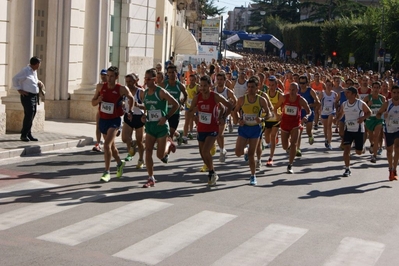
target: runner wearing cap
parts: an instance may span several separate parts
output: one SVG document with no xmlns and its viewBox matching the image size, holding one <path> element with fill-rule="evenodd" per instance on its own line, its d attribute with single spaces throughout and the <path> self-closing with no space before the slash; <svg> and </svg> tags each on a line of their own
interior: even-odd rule
<svg viewBox="0 0 399 266">
<path fill-rule="evenodd" d="M 101 138 L 101 133 L 99 127 L 99 117 L 100 119 L 99 109 L 96 114 L 96 143 L 92 149 L 92 151 L 102 152 L 101 151 L 101 144 L 100 146 Z M 99 86 L 98 85 L 102 85 L 107 82 L 107 69 L 102 69 L 100 72 L 100 81 L 96 87 L 96 91 L 102 88 Z"/>
</svg>

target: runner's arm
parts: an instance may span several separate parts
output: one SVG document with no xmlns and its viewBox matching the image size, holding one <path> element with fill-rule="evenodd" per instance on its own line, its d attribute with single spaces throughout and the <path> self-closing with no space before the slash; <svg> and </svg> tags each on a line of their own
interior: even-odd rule
<svg viewBox="0 0 399 266">
<path fill-rule="evenodd" d="M 97 106 L 102 100 L 102 96 L 100 94 L 101 89 L 102 85 L 101 84 L 97 84 L 95 93 L 92 99 L 92 106 Z"/>
<path fill-rule="evenodd" d="M 388 102 L 384 102 L 379 110 L 376 115 L 376 118 L 379 119 L 384 119 L 386 118 L 381 116 L 386 112 L 388 106 Z"/>
</svg>

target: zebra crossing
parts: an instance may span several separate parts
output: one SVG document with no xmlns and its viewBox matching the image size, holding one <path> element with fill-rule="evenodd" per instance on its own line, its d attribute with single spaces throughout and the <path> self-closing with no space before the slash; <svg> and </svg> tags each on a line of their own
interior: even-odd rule
<svg viewBox="0 0 399 266">
<path fill-rule="evenodd" d="M 239 215 L 232 213 L 203 210 L 188 217 L 158 232 L 149 234 L 146 238 L 123 248 L 111 255 L 116 258 L 148 265 L 156 265 L 172 257 L 177 253 L 225 226 L 237 219 Z M 160 200 L 148 199 L 142 199 L 80 221 L 37 236 L 37 240 L 61 245 L 76 246 L 105 234 L 111 234 L 126 225 L 133 224 L 140 220 L 151 219 L 151 216 L 163 211 L 168 211 L 174 204 Z M 276 223 L 265 225 L 264 229 L 253 235 L 246 236 L 246 240 L 240 243 L 236 243 L 235 247 L 213 261 L 212 265 L 268 265 L 295 245 L 301 245 L 301 238 L 308 234 L 311 229 Z M 46 217 L 63 212 L 107 196 L 106 194 L 96 194 L 92 191 L 87 189 L 72 193 L 70 197 L 35 203 L 2 213 L 0 208 L 0 231 L 6 231 L 18 226 L 22 226 L 31 222 L 39 220 L 45 222 Z M 352 237 L 344 237 L 339 245 L 325 260 L 323 265 L 327 266 L 346 265 L 355 265 L 370 266 L 375 265 L 385 249 L 385 244 Z M 43 189 L 54 188 L 56 185 L 39 181 L 29 181 L 1 189 L 0 194 L 11 196 L 26 194 Z M 213 246 L 212 242 L 206 244 Z"/>
</svg>

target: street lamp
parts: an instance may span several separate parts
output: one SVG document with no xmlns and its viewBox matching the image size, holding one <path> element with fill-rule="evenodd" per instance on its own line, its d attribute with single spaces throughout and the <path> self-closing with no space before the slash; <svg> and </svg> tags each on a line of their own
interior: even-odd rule
<svg viewBox="0 0 399 266">
<path fill-rule="evenodd" d="M 261 23 L 262 29 L 262 33 L 264 30 L 264 17 L 263 16 L 267 15 L 266 14 L 266 11 L 260 11 L 260 15 L 262 16 L 262 24 Z"/>
</svg>

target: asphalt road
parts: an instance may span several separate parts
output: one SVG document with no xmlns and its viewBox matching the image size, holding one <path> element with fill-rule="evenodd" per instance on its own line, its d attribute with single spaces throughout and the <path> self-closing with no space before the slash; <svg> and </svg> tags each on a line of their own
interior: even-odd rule
<svg viewBox="0 0 399 266">
<path fill-rule="evenodd" d="M 218 163 L 218 154 L 214 157 L 217 171 L 220 177 L 216 187 L 206 187 L 207 175 L 199 172 L 201 165 L 196 140 L 179 147 L 177 152 L 171 155 L 167 166 L 155 159 L 155 176 L 158 181 L 155 187 L 147 189 L 141 188 L 147 177 L 146 169 L 136 170 L 137 154 L 132 162 L 128 162 L 122 179 L 113 179 L 108 183 L 98 182 L 103 170 L 103 155 L 89 151 L 90 147 L 72 149 L 45 154 L 35 157 L 24 157 L 0 162 L 0 243 L 1 265 L 231 265 L 399 265 L 397 242 L 399 238 L 399 206 L 396 202 L 399 192 L 399 182 L 389 182 L 385 153 L 374 165 L 369 162 L 370 155 L 352 156 L 352 176 L 344 178 L 342 152 L 337 141 L 333 145 L 335 150 L 326 152 L 320 130 L 316 134 L 316 141 L 312 147 L 303 139 L 303 157 L 294 163 L 295 175 L 286 174 L 287 154 L 278 145 L 274 168 L 266 168 L 264 164 L 268 157 L 268 150 L 264 151 L 262 168 L 258 173 L 258 186 L 249 186 L 249 168 L 242 158 L 234 157 L 235 133 L 227 134 L 226 139 L 228 153 L 226 163 Z M 118 144 L 123 155 L 127 154 L 122 144 Z"/>
</svg>

